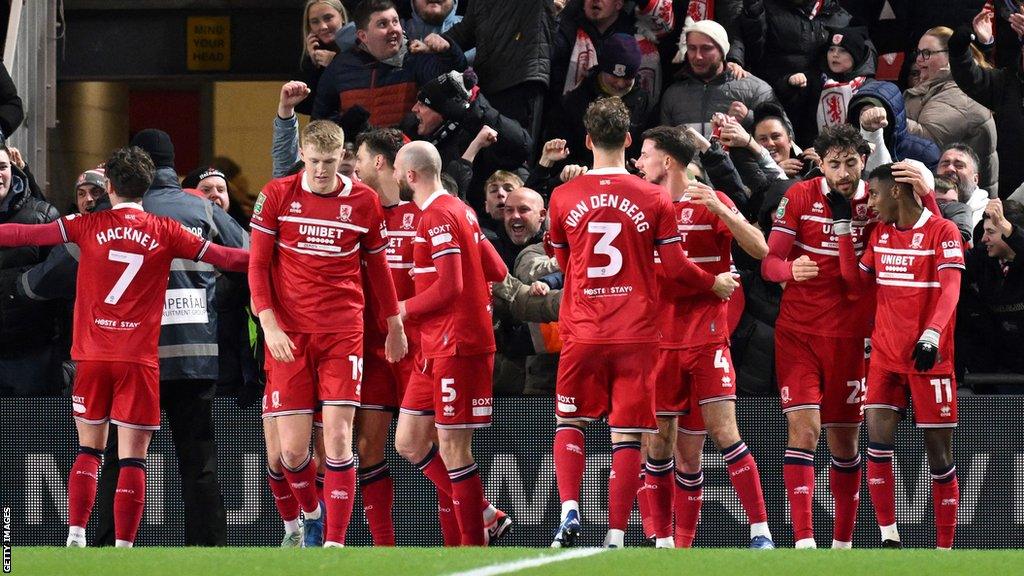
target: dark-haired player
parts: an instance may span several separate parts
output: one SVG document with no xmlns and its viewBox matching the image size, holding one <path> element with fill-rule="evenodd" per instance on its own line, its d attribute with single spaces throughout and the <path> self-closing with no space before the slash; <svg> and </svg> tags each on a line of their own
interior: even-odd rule
<svg viewBox="0 0 1024 576">
<path fill-rule="evenodd" d="M 641 433 L 657 431 L 654 407 L 654 373 L 649 351 L 660 339 L 657 325 L 659 273 L 672 276 L 667 281 L 682 281 L 699 291 L 713 291 L 719 298 L 727 298 L 738 285 L 729 272 L 714 276 L 696 266 L 683 255 L 673 207 L 666 190 L 625 172 L 625 149 L 630 143 L 628 110 L 619 98 L 611 97 L 592 103 L 585 114 L 586 146 L 594 152 L 594 169 L 557 188 L 550 201 L 551 243 L 566 278 L 560 315 L 560 333 L 565 343 L 560 359 L 556 389 L 556 428 L 554 455 L 563 520 L 553 540 L 552 547 L 572 546 L 580 530 L 578 498 L 585 465 L 583 428 L 588 422 L 607 417 L 613 447 L 611 476 L 609 482 L 609 529 L 603 544 L 609 547 L 622 547 L 629 514 L 639 485 Z M 663 267 L 655 268 L 654 253 L 657 248 Z"/>
<path fill-rule="evenodd" d="M 844 279 L 855 285 L 873 282 L 877 287 L 877 305 L 872 341 L 873 349 L 865 408 L 868 431 L 868 486 L 885 547 L 901 547 L 895 512 L 895 489 L 892 463 L 895 429 L 907 406 L 907 394 L 912 399 L 917 427 L 924 429 L 925 446 L 931 474 L 938 549 L 952 548 L 957 518 L 959 491 L 951 445 L 953 428 L 957 425 L 957 401 L 953 362 L 955 313 L 960 289 L 960 277 L 965 268 L 961 236 L 955 224 L 921 206 L 912 187 L 894 177 L 894 165 L 887 164 L 874 169 L 869 179 L 869 203 L 882 222 L 871 234 L 862 256 L 857 259 L 848 223 L 835 222 L 839 237 Z"/>
<path fill-rule="evenodd" d="M 68 479 L 68 547 L 85 547 L 85 530 L 95 498 L 99 465 L 110 421 L 117 425 L 120 471 L 114 503 L 116 547 L 132 547 L 139 527 L 145 502 L 146 456 L 151 435 L 160 425 L 158 345 L 165 287 L 173 258 L 200 260 L 230 271 L 245 271 L 247 263 L 247 251 L 217 246 L 195 235 L 170 218 L 144 213 L 140 200 L 151 184 L 155 169 L 151 158 L 138 147 L 118 148 L 106 163 L 107 191 L 114 209 L 83 215 L 71 215 L 45 225 L 0 224 L 0 246 L 34 245 L 43 246 L 74 242 L 81 250 L 75 305 L 72 357 L 79 363 L 71 399 L 80 447 Z"/>
<path fill-rule="evenodd" d="M 873 301 L 870 291 L 856 291 L 843 283 L 839 267 L 838 241 L 833 229 L 833 201 L 842 197 L 851 207 L 854 245 L 858 253 L 863 250 L 864 237 L 873 223 L 868 207 L 867 192 L 861 178 L 868 149 L 858 130 L 846 124 L 822 129 L 813 148 L 821 155 L 823 176 L 800 182 L 789 188 L 778 207 L 769 241 L 769 253 L 761 265 L 764 278 L 785 285 L 775 333 L 775 358 L 783 411 L 787 418 L 789 436 L 783 470 L 797 548 L 814 548 L 812 505 L 814 490 L 814 456 L 822 427 L 826 428 L 832 459 L 829 478 L 835 509 L 833 548 L 851 548 L 858 501 L 861 473 L 857 442 L 864 394 L 865 344 Z"/>
<path fill-rule="evenodd" d="M 646 489 L 639 494 L 648 499 L 657 546 L 672 544 L 672 518 L 675 510 L 675 545 L 690 548 L 694 537 L 702 501 L 701 454 L 708 433 L 725 458 L 730 478 L 750 521 L 751 548 L 773 548 L 757 464 L 737 430 L 735 411 L 736 379 L 729 348 L 728 303 L 710 292 L 682 290 L 670 285 L 663 287 L 658 325 L 662 336 L 656 370 L 656 410 L 659 432 L 647 436 Z M 671 195 L 682 247 L 688 258 L 710 274 L 730 272 L 732 239 L 753 258 L 763 258 L 768 250 L 763 233 L 745 220 L 727 196 L 687 177 L 686 168 L 697 151 L 690 137 L 679 127 L 656 127 L 643 133 L 643 147 L 636 165 L 647 181 L 665 187 Z M 673 490 L 673 467 L 678 490 Z"/>
</svg>

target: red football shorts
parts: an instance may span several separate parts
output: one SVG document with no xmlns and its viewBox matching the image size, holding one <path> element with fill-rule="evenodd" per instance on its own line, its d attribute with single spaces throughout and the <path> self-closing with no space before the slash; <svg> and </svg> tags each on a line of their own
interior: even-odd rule
<svg viewBox="0 0 1024 576">
<path fill-rule="evenodd" d="M 850 337 L 828 337 L 795 332 L 784 329 L 775 329 L 775 360 L 783 413 L 804 409 L 820 409 L 821 425 L 856 425 L 862 421 L 862 406 L 864 397 L 865 339 Z"/>
<path fill-rule="evenodd" d="M 717 343 L 691 348 L 668 350 L 661 350 L 658 363 L 656 412 L 658 416 L 678 416 L 680 430 L 685 433 L 702 434 L 706 432 L 700 406 L 712 402 L 736 399 L 736 382 L 728 343 Z"/>
<path fill-rule="evenodd" d="M 319 404 L 360 406 L 360 391 L 363 367 L 361 335 L 288 333 L 296 348 L 293 352 L 295 360 L 291 362 L 280 362 L 274 359 L 268 350 L 266 354 L 266 368 L 269 375 L 265 394 L 270 398 L 264 413 L 275 416 L 294 414 L 312 414 Z"/>
<path fill-rule="evenodd" d="M 148 430 L 158 430 L 160 426 L 159 382 L 159 368 L 131 362 L 95 361 L 79 361 L 73 386 L 72 405 L 74 418 L 86 424 L 101 424 L 109 421 L 114 424 L 128 428 Z"/>
<path fill-rule="evenodd" d="M 892 409 L 902 413 L 906 412 L 908 392 L 913 403 L 914 417 L 917 427 L 930 428 L 955 427 L 958 421 L 957 398 L 957 385 L 954 375 L 907 373 L 897 373 L 873 366 L 870 370 L 868 380 L 868 389 L 865 402 L 865 409 L 872 408 Z"/>
<path fill-rule="evenodd" d="M 654 345 L 650 343 L 632 344 L 587 344 L 566 342 L 560 355 L 556 385 L 556 416 L 566 420 L 597 420 L 606 417 L 612 431 L 623 433 L 653 432 L 657 430 L 655 411 L 655 381 L 654 364 L 650 358 Z"/>
<path fill-rule="evenodd" d="M 390 363 L 385 358 L 383 349 L 366 350 L 363 365 L 363 378 L 361 392 L 361 409 L 388 411 L 396 414 L 402 403 L 407 384 L 414 369 L 414 362 L 411 356 L 407 356 L 397 363 Z"/>
<path fill-rule="evenodd" d="M 434 394 L 435 424 L 437 428 L 450 429 L 480 428 L 490 426 L 492 411 L 492 381 L 494 358 L 493 352 L 475 355 L 434 358 L 427 361 L 427 369 L 431 376 L 431 382 Z"/>
<path fill-rule="evenodd" d="M 430 362 L 423 358 L 421 354 L 417 353 L 411 364 L 412 369 L 401 402 L 400 412 L 418 416 L 434 416 L 434 388 Z"/>
</svg>

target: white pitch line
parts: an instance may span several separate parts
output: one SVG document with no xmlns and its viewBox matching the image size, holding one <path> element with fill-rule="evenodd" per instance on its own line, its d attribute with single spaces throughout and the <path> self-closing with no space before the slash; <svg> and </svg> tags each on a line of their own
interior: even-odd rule
<svg viewBox="0 0 1024 576">
<path fill-rule="evenodd" d="M 467 571 L 453 573 L 448 576 L 491 576 L 509 573 L 563 561 L 592 556 L 610 550 L 605 548 L 584 548 L 567 551 L 559 554 L 509 562 L 487 566 Z"/>
</svg>

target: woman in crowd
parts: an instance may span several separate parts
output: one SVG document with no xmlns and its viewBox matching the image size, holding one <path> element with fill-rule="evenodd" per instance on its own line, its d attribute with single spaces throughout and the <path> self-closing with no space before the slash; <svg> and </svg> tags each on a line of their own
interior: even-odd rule
<svg viewBox="0 0 1024 576">
<path fill-rule="evenodd" d="M 295 108 L 296 112 L 307 115 L 311 114 L 319 79 L 324 69 L 332 62 L 335 55 L 340 51 L 335 39 L 336 34 L 349 20 L 348 14 L 340 0 L 306 0 L 302 22 L 304 50 L 300 63 L 302 79 L 310 89 L 310 95 Z"/>
</svg>

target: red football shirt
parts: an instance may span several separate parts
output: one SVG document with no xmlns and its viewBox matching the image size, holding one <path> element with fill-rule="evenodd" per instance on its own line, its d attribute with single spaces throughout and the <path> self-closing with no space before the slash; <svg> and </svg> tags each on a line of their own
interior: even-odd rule
<svg viewBox="0 0 1024 576">
<path fill-rule="evenodd" d="M 680 348 L 728 342 L 728 303 L 709 291 L 681 293 L 678 287 L 666 285 L 661 292 L 663 311 L 658 315 L 662 348 Z M 681 200 L 673 203 L 679 233 L 684 251 L 689 259 L 713 276 L 728 271 L 732 268 L 731 246 L 733 235 L 726 224 L 704 206 L 690 202 L 689 196 L 684 195 Z M 733 213 L 739 213 L 734 204 L 725 194 L 715 191 L 719 198 Z"/>
<path fill-rule="evenodd" d="M 425 201 L 413 247 L 415 284 L 417 293 L 422 293 L 439 279 L 434 260 L 441 258 L 460 258 L 463 277 L 463 290 L 456 305 L 414 319 L 420 330 L 423 354 L 427 358 L 474 355 L 496 351 L 492 325 L 490 289 L 483 270 L 479 245 L 484 238 L 473 210 L 459 199 L 440 190 Z"/>
<path fill-rule="evenodd" d="M 159 365 L 157 352 L 164 301 L 171 261 L 176 258 L 198 260 L 208 248 L 209 242 L 189 232 L 178 222 L 166 217 L 146 213 L 138 203 L 122 203 L 110 210 L 84 215 L 69 215 L 57 220 L 64 241 L 78 244 L 81 252 L 79 263 L 74 316 L 72 358 L 78 360 L 133 362 L 155 367 Z"/>
<path fill-rule="evenodd" d="M 619 168 L 593 170 L 556 188 L 550 201 L 549 212 L 551 221 L 550 240 L 556 248 L 567 249 L 569 254 L 559 320 L 559 331 L 564 341 L 586 343 L 633 343 L 656 342 L 660 340 L 657 322 L 659 287 L 654 258 L 655 246 L 680 241 L 671 200 L 665 189 L 634 176 Z"/>
<path fill-rule="evenodd" d="M 832 233 L 833 220 L 826 196 L 829 188 L 823 176 L 794 184 L 789 188 L 776 211 L 772 232 L 793 235 L 796 239 L 786 260 L 792 261 L 805 254 L 819 265 L 818 277 L 801 282 L 788 282 L 784 290 L 776 326 L 803 333 L 837 337 L 865 337 L 870 333 L 869 322 L 874 305 L 873 295 L 868 291 L 851 300 L 848 289 L 841 276 L 839 260 L 838 237 Z M 851 202 L 853 210 L 852 232 L 856 253 L 861 254 L 864 248 L 864 241 L 876 223 L 876 214 L 869 213 L 865 183 L 861 181 Z"/>
<path fill-rule="evenodd" d="M 292 332 L 353 334 L 362 333 L 364 301 L 360 250 L 374 253 L 385 249 L 388 237 L 383 222 L 383 211 L 376 193 L 369 187 L 339 174 L 338 187 L 329 195 L 318 195 L 310 191 L 303 172 L 269 182 L 256 200 L 251 225 L 252 230 L 276 236 L 276 246 L 271 263 L 271 287 L 270 302 L 256 302 L 258 312 L 272 307 L 281 329 Z"/>
<path fill-rule="evenodd" d="M 910 230 L 901 230 L 891 224 L 881 224 L 873 231 L 859 267 L 875 276 L 877 287 L 877 309 L 875 315 L 875 326 L 872 336 L 872 365 L 896 373 L 916 373 L 912 353 L 918 339 L 927 326 L 940 295 L 939 271 L 946 268 L 965 269 L 964 257 L 960 234 L 955 224 L 925 210 L 918 221 Z M 938 360 L 929 373 L 951 374 L 953 370 L 955 315 L 940 335 Z"/>
<path fill-rule="evenodd" d="M 383 208 L 386 228 L 388 232 L 388 244 L 386 250 L 386 257 L 399 301 L 407 300 L 415 295 L 415 283 L 413 277 L 413 244 L 421 212 L 414 202 L 401 202 L 395 205 Z M 386 327 L 381 319 L 377 318 L 375 298 L 368 298 L 366 304 L 365 316 L 366 328 L 364 339 L 367 343 L 378 343 L 382 346 L 386 336 Z M 411 348 L 418 339 L 411 322 L 407 322 L 404 327 Z M 369 286 L 364 270 L 364 286 Z"/>
</svg>

